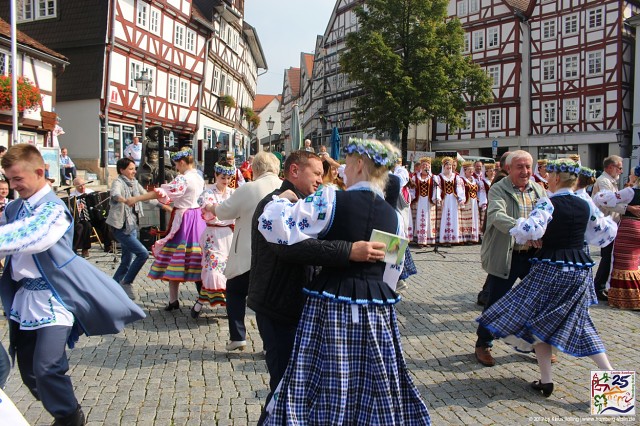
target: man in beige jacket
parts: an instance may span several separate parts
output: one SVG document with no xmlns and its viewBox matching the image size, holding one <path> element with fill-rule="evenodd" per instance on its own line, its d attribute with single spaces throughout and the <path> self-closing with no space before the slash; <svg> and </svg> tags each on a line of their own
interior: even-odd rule
<svg viewBox="0 0 640 426">
<path fill-rule="evenodd" d="M 276 156 L 267 152 L 260 152 L 255 157 L 252 164 L 254 180 L 243 185 L 234 192 L 231 197 L 213 208 L 212 213 L 222 220 L 236 219 L 231 249 L 225 270 L 225 275 L 227 279 L 226 300 L 226 307 L 229 325 L 230 339 L 226 346 L 227 350 L 243 349 L 246 344 L 246 329 L 244 321 L 249 282 L 249 275 L 251 263 L 251 240 L 252 218 L 257 205 L 265 196 L 281 186 L 282 182 L 278 176 L 280 162 Z"/>
</svg>

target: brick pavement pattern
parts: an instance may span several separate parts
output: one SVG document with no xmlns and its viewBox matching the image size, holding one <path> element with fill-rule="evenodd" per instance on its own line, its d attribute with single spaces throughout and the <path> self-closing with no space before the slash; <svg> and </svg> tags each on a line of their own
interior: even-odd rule
<svg viewBox="0 0 640 426">
<path fill-rule="evenodd" d="M 145 278 L 150 260 L 134 284 L 137 300 L 148 316 L 115 336 L 82 337 L 75 349 L 68 351 L 71 366 L 70 373 L 79 399 L 91 425 L 244 425 L 256 423 L 268 390 L 268 376 L 254 314 L 248 310 L 247 325 L 247 349 L 243 352 L 226 353 L 224 347 L 229 335 L 224 309 L 205 308 L 199 319 L 192 320 L 188 312 L 195 297 L 195 287 L 189 283 L 181 287 L 181 311 L 163 312 L 168 296 L 168 285 Z M 534 356 L 514 352 L 504 343 L 497 341 L 493 351 L 497 366 L 490 368 L 481 366 L 474 358 L 475 320 L 481 309 L 475 302 L 486 275 L 479 265 L 479 245 L 447 248 L 446 258 L 412 248 L 419 273 L 407 280 L 409 286 L 397 308 L 406 360 L 415 382 L 428 405 L 434 425 L 468 425 L 558 424 L 572 417 L 586 424 L 599 422 L 589 420 L 589 373 L 595 366 L 588 358 L 580 359 L 559 353 L 559 362 L 553 367 L 556 390 L 548 400 L 529 389 L 529 383 L 539 378 Z M 637 345 L 640 320 L 639 313 L 614 309 L 601 302 L 591 312 L 615 369 L 634 370 L 640 365 L 640 352 Z M 32 425 L 49 425 L 52 419 L 21 382 L 18 371 L 14 367 L 5 391 Z M 91 260 L 108 273 L 113 273 L 113 259 L 93 249 Z M 1 321 L 0 336 L 6 347 L 8 340 L 6 321 Z"/>
</svg>

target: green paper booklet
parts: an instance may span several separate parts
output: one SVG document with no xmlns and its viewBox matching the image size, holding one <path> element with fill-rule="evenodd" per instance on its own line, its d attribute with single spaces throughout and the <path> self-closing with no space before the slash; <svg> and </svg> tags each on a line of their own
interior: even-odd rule
<svg viewBox="0 0 640 426">
<path fill-rule="evenodd" d="M 409 243 L 408 239 L 401 236 L 374 229 L 371 235 L 370 241 L 375 242 L 381 242 L 386 245 L 384 262 L 394 265 L 402 265 L 404 261 L 404 257 L 406 249 Z"/>
</svg>

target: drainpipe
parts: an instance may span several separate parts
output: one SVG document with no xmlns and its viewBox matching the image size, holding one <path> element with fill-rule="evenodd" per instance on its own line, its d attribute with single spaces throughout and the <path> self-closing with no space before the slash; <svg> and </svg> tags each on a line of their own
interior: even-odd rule
<svg viewBox="0 0 640 426">
<path fill-rule="evenodd" d="M 200 127 L 200 121 L 202 106 L 202 101 L 204 90 L 204 86 L 206 79 L 208 67 L 209 60 L 208 55 L 210 50 L 210 46 L 212 41 L 216 34 L 215 30 L 208 39 L 205 45 L 205 53 L 204 57 L 205 61 L 203 69 L 203 77 L 199 85 L 199 93 L 197 110 L 196 119 L 196 124 L 194 134 L 192 140 L 192 146 L 195 151 L 197 146 L 198 134 Z M 198 163 L 197 158 L 200 157 L 204 159 L 204 152 L 198 152 L 198 156 L 196 158 L 196 166 Z"/>
<path fill-rule="evenodd" d="M 520 21 L 523 36 L 522 41 L 521 78 L 520 97 L 521 95 L 520 124 L 520 132 L 518 138 L 518 149 L 522 149 L 524 145 L 529 145 L 528 138 L 531 133 L 531 112 L 532 108 L 531 89 L 531 28 L 527 17 L 517 10 L 515 15 Z"/>
<path fill-rule="evenodd" d="M 111 19 L 109 31 L 110 31 L 109 42 L 107 46 L 108 50 L 107 61 L 107 78 L 104 89 L 105 102 L 104 117 L 104 122 L 102 127 L 103 155 L 103 173 L 104 184 L 108 186 L 108 179 L 109 175 L 108 168 L 108 133 L 109 119 L 110 97 L 110 87 L 112 66 L 111 68 L 115 34 L 114 27 L 115 27 L 116 5 L 117 0 L 112 0 L 110 3 L 110 17 Z"/>
</svg>

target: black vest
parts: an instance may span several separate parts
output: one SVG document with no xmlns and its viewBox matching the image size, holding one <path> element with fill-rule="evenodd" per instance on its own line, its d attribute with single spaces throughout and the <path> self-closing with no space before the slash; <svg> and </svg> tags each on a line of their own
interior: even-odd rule
<svg viewBox="0 0 640 426">
<path fill-rule="evenodd" d="M 394 234 L 398 233 L 398 219 L 396 211 L 385 200 L 368 190 L 352 190 L 336 192 L 335 210 L 329 230 L 319 238 L 330 240 L 344 240 L 354 242 L 362 240 L 370 240 L 372 229 L 376 229 Z M 334 297 L 347 303 L 387 303 L 392 300 L 396 302 L 397 296 L 382 279 L 386 265 L 382 262 L 351 262 L 349 268 L 341 268 L 323 267 L 321 272 L 306 288 L 312 294 Z"/>
<path fill-rule="evenodd" d="M 637 188 L 633 188 L 634 193 L 634 197 L 633 198 L 628 204 L 629 205 L 640 205 L 640 189 Z M 637 217 L 629 212 L 625 212 L 624 216 L 626 216 L 635 218 Z"/>
</svg>

